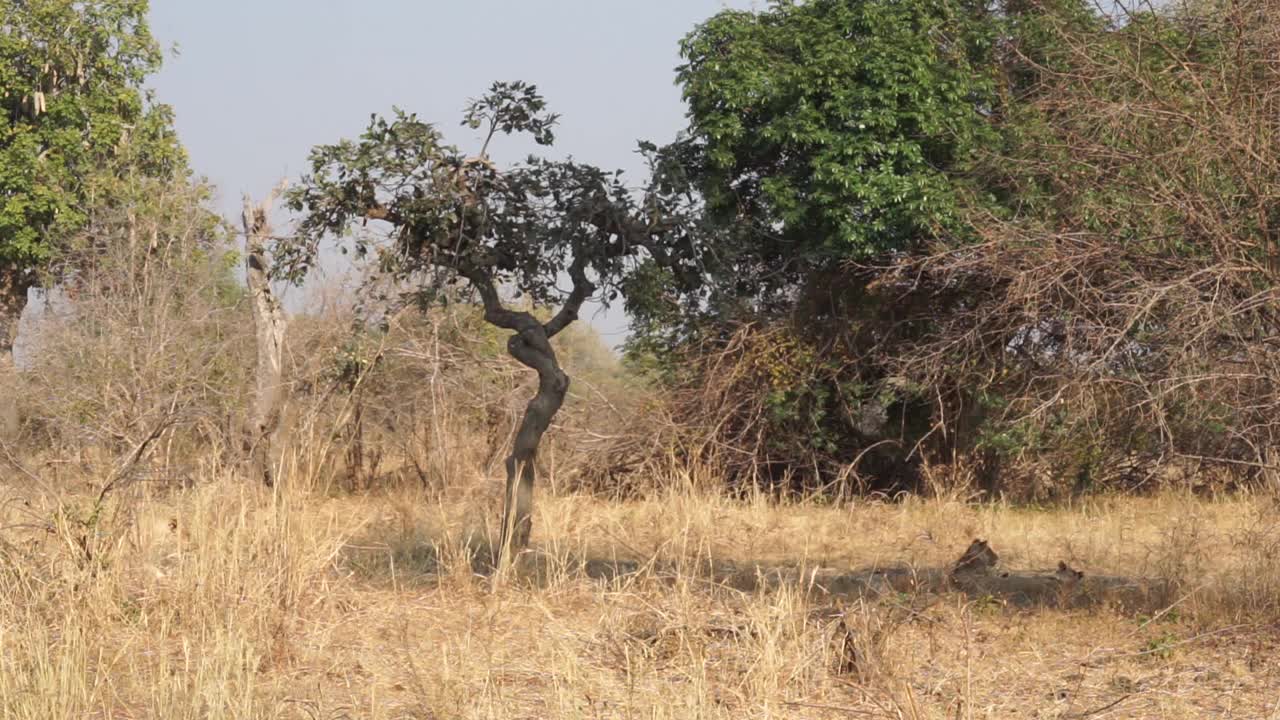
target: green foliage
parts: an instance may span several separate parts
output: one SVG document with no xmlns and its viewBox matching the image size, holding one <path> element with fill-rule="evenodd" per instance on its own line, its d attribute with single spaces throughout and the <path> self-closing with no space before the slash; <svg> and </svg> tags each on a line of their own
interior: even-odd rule
<svg viewBox="0 0 1280 720">
<path fill-rule="evenodd" d="M 60 251 L 62 242 L 84 226 L 95 209 L 119 199 L 122 179 L 134 173 L 159 177 L 186 176 L 186 158 L 174 135 L 170 108 L 150 102 L 142 87 L 147 76 L 158 69 L 162 55 L 146 24 L 146 0 L 0 0 L 0 106 L 4 114 L 0 137 L 0 272 L 7 278 L 6 290 L 25 296 L 25 289 Z"/>
<path fill-rule="evenodd" d="M 994 137 L 984 116 L 997 104 L 993 51 L 997 26 L 982 3 L 953 0 L 816 0 L 804 3 L 778 2 L 765 12 L 724 11 L 701 26 L 685 40 L 681 49 L 687 61 L 677 72 L 690 115 L 689 141 L 699 148 L 699 182 L 710 211 L 724 222 L 749 221 L 756 228 L 750 254 L 772 271 L 804 268 L 804 259 L 860 258 L 906 247 L 933 232 L 964 232 L 956 202 L 956 174 Z"/>
<path fill-rule="evenodd" d="M 1182 644 L 1178 636 L 1173 631 L 1165 631 L 1148 638 L 1142 647 L 1141 655 L 1149 656 L 1162 661 L 1167 661 L 1172 657 L 1177 647 Z"/>
<path fill-rule="evenodd" d="M 694 346 L 718 350 L 733 342 L 734 326 L 754 324 L 813 349 L 813 357 L 789 357 L 786 365 L 804 376 L 794 383 L 775 376 L 742 389 L 760 395 L 759 434 L 770 438 L 769 460 L 783 459 L 798 474 L 840 472 L 861 456 L 860 471 L 883 473 L 888 487 L 902 480 L 904 458 L 929 428 L 918 396 L 931 394 L 889 378 L 884 359 L 903 338 L 919 336 L 927 326 L 906 321 L 900 288 L 869 289 L 874 275 L 845 269 L 849 262 L 881 263 L 939 236 L 970 237 L 963 209 L 975 198 L 987 198 L 971 169 L 1001 141 L 993 119 L 1004 111 L 1001 66 L 1008 16 L 967 0 L 818 0 L 775 3 L 763 12 L 724 11 L 686 37 L 678 77 L 690 110 L 688 134 L 658 153 L 658 176 L 696 199 L 683 219 L 694 235 L 705 280 L 684 292 L 672 272 L 656 263 L 630 275 L 627 295 L 634 333 L 627 350 L 633 365 L 651 368 L 676 385 L 694 386 L 714 380 L 680 377 L 683 352 Z"/>
<path fill-rule="evenodd" d="M 375 116 L 360 140 L 316 147 L 311 156 L 311 171 L 288 196 L 291 209 L 304 213 L 296 241 L 282 243 L 275 249 L 281 273 L 298 282 L 309 268 L 322 237 L 348 233 L 355 224 L 379 219 L 394 226 L 389 242 L 380 246 L 380 268 L 397 279 L 411 282 L 420 301 L 448 300 L 448 289 L 459 279 L 512 285 L 541 305 L 564 299 L 556 284 L 560 273 L 576 266 L 579 273 L 589 270 L 605 280 L 621 273 L 621 259 L 635 250 L 638 238 L 629 224 L 637 213 L 634 200 L 618 174 L 572 162 L 554 162 L 532 157 L 515 167 L 502 171 L 489 160 L 486 149 L 496 133 L 530 133 L 539 144 L 552 143 L 555 120 L 534 87 L 520 83 L 497 83 L 485 97 L 473 103 L 465 112 L 463 125 L 488 128 L 488 136 L 478 155 L 470 156 L 445 142 L 435 126 L 397 109 L 392 120 Z M 378 239 L 360 231 L 354 235 L 356 254 L 366 256 L 377 246 Z"/>
<path fill-rule="evenodd" d="M 327 374 L 334 384 L 345 392 L 355 391 L 366 375 L 382 360 L 375 338 L 363 333 L 355 333 L 337 348 L 331 361 L 331 365 Z"/>
</svg>

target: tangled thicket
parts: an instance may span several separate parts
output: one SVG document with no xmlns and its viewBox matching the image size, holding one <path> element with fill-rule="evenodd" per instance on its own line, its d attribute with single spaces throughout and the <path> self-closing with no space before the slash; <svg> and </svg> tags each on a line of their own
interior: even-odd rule
<svg viewBox="0 0 1280 720">
<path fill-rule="evenodd" d="M 906 260 L 888 270 L 893 281 L 918 292 L 950 295 L 926 340 L 897 360 L 903 373 L 938 391 L 937 420 L 979 410 L 985 423 L 975 445 L 1086 487 L 1110 480 L 1142 485 L 1164 468 L 1206 462 L 1247 477 L 1273 462 L 1280 417 L 1280 358 L 1277 275 L 1280 267 L 1280 4 L 1272 0 L 1243 0 L 1184 6 L 1168 12 L 1123 14 L 1105 34 L 1062 21 L 1052 26 L 1060 56 L 1040 67 L 1041 81 L 1008 122 L 1019 129 L 1010 152 L 988 158 L 987 171 L 1021 200 L 1013 212 L 976 214 L 977 242 L 939 245 L 925 257 Z"/>
<path fill-rule="evenodd" d="M 1006 95 L 989 118 L 1003 140 L 963 170 L 970 233 L 945 232 L 904 250 L 811 273 L 795 291 L 789 313 L 711 324 L 666 365 L 683 417 L 692 417 L 708 444 L 735 449 L 736 474 L 787 488 L 921 488 L 942 467 L 965 468 L 952 479 L 989 492 L 1042 497 L 1102 488 L 1135 489 L 1193 476 L 1240 483 L 1274 470 L 1280 403 L 1280 354 L 1277 277 L 1280 265 L 1280 4 L 1272 0 L 1229 0 L 1129 10 L 1119 5 L 1107 19 L 1068 3 L 1018 7 L 1001 51 Z"/>
</svg>

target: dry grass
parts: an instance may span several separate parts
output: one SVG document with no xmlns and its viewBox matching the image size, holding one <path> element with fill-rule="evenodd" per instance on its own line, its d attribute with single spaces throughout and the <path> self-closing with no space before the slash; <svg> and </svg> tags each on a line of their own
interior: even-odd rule
<svg viewBox="0 0 1280 720">
<path fill-rule="evenodd" d="M 485 524 L 496 515 L 497 481 L 462 482 L 429 496 L 416 487 L 343 497 L 305 491 L 299 481 L 270 493 L 209 465 L 190 489 L 163 491 L 136 484 L 109 499 L 97 516 L 67 478 L 56 488 L 30 478 L 4 489 L 0 523 L 0 716 L 19 718 L 491 718 L 880 717 L 889 718 L 1280 717 L 1280 626 L 1280 539 L 1270 498 L 1203 500 L 1179 496 L 1091 501 L 1074 508 L 1042 511 L 935 501 L 830 506 L 729 500 L 688 490 L 624 504 L 575 495 L 542 495 L 534 531 L 538 551 L 514 571 L 495 576 L 484 569 Z M 868 600 L 823 597 L 794 586 L 747 594 L 711 582 L 707 562 L 850 569 L 905 561 L 923 566 L 946 564 L 975 536 L 988 537 L 1010 566 L 1049 567 L 1061 557 L 1089 572 L 1173 577 L 1184 590 L 1174 606 L 1142 617 L 1109 609 L 1019 611 L 959 596 Z M 609 579 L 619 565 L 639 571 Z"/>
</svg>

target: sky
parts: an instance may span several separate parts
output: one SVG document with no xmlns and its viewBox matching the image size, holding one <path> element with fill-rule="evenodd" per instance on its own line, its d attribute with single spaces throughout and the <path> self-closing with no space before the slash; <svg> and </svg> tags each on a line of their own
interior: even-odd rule
<svg viewBox="0 0 1280 720">
<path fill-rule="evenodd" d="M 151 30 L 169 54 L 161 72 L 150 81 L 158 100 L 175 108 L 177 128 L 196 171 L 218 187 L 218 208 L 238 221 L 241 192 L 260 198 L 283 178 L 298 178 L 311 147 L 360 134 L 373 113 L 386 114 L 397 106 L 439 126 L 461 148 L 480 145 L 475 131 L 459 126 L 462 107 L 497 80 L 523 80 L 537 85 L 553 110 L 563 115 L 552 156 L 569 156 L 607 168 L 622 168 L 638 182 L 643 165 L 635 152 L 637 140 L 669 141 L 685 125 L 684 110 L 674 79 L 680 39 L 702 21 L 725 7 L 752 8 L 751 0 L 441 0 L 151 0 Z M 626 319 L 619 309 L 584 308 L 583 316 L 612 346 L 624 339 Z M 523 158 L 534 146 L 509 143 L 492 148 L 499 161 Z M 329 274 L 342 274 L 331 262 Z"/>
</svg>

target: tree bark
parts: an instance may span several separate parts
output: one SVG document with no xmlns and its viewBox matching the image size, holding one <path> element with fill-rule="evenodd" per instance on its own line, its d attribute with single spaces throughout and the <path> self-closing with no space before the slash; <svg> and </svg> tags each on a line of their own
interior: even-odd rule
<svg viewBox="0 0 1280 720">
<path fill-rule="evenodd" d="M 286 324 L 284 313 L 270 286 L 269 260 L 265 248 L 271 232 L 268 217 L 274 197 L 284 188 L 283 183 L 260 204 L 255 205 L 248 196 L 244 197 L 242 220 L 246 241 L 247 282 L 251 299 L 256 338 L 257 358 L 254 399 L 247 425 L 247 439 L 251 473 L 268 486 L 273 486 L 281 442 L 284 395 L 282 355 Z"/>
<path fill-rule="evenodd" d="M 19 323 L 27 302 L 27 295 L 30 285 L 24 281 L 25 275 L 20 271 L 14 269 L 0 270 L 0 374 L 9 374 L 17 371 L 13 352 L 18 333 Z M 0 438 L 7 439 L 15 437 L 20 429 L 20 419 L 17 399 L 15 395 L 6 393 L 0 396 Z"/>
<path fill-rule="evenodd" d="M 7 375 L 16 371 L 13 353 L 13 349 L 16 338 L 17 319 L 0 315 L 0 374 Z M 20 428 L 20 419 L 16 396 L 6 392 L 0 399 L 0 439 L 9 439 L 16 436 Z"/>
<path fill-rule="evenodd" d="M 528 404 L 514 439 L 512 450 L 505 462 L 507 476 L 502 535 L 501 555 L 504 559 L 528 546 L 532 528 L 532 508 L 536 455 L 542 437 L 562 405 L 570 384 L 569 377 L 560 367 L 544 327 L 539 324 L 527 328 L 508 340 L 508 351 L 517 361 L 537 371 L 539 379 L 537 392 Z"/>
<path fill-rule="evenodd" d="M 517 332 L 508 341 L 508 352 L 515 359 L 538 373 L 538 390 L 528 404 L 514 439 L 511 453 L 506 459 L 506 491 L 498 563 L 503 566 L 516 554 L 528 546 L 532 528 L 533 491 L 536 474 L 535 462 L 540 441 L 562 405 L 570 384 L 569 378 L 559 365 L 549 340 L 577 319 L 582 304 L 595 287 L 586 277 L 584 256 L 578 252 L 569 270 L 574 286 L 559 312 L 545 325 L 529 313 L 511 310 L 503 306 L 490 274 L 474 266 L 459 269 L 481 296 L 487 323 Z"/>
</svg>

